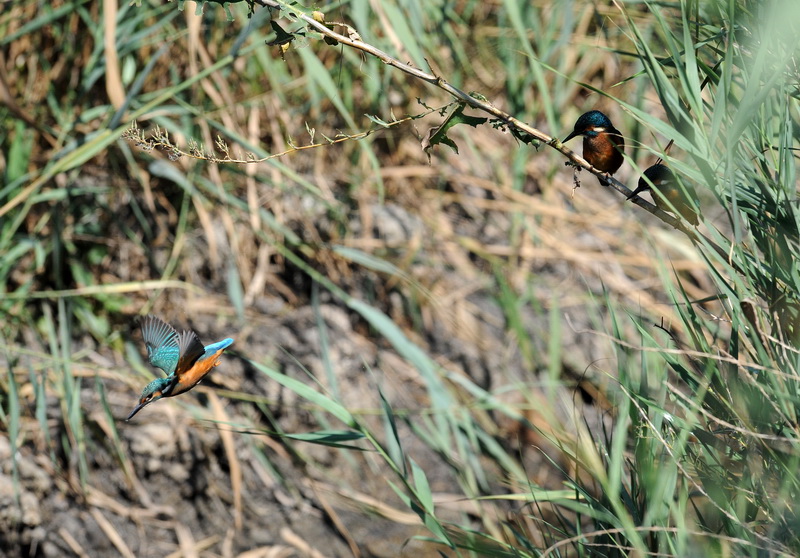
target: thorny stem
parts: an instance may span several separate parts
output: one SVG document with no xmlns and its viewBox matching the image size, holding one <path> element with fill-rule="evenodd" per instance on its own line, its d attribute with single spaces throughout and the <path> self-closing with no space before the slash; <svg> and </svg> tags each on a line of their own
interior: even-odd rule
<svg viewBox="0 0 800 558">
<path fill-rule="evenodd" d="M 421 113 L 384 123 L 380 126 L 353 134 L 345 134 L 341 133 L 332 138 L 325 137 L 325 142 L 314 142 L 314 130 L 310 130 L 311 138 L 311 143 L 304 145 L 295 145 L 289 140 L 290 149 L 262 157 L 257 157 L 251 153 L 247 153 L 245 158 L 234 158 L 230 156 L 230 151 L 227 144 L 219 136 L 215 144 L 218 150 L 224 153 L 225 157 L 217 157 L 212 153 L 204 150 L 195 142 L 191 141 L 187 151 L 183 151 L 173 144 L 167 133 L 156 127 L 155 131 L 147 135 L 139 128 L 135 120 L 131 127 L 122 134 L 122 138 L 132 142 L 146 151 L 161 149 L 166 151 L 170 160 L 175 160 L 183 156 L 199 159 L 214 163 L 250 164 L 264 162 L 272 159 L 279 158 L 294 152 L 365 138 L 378 132 L 410 121 L 416 120 L 437 112 L 441 113 L 447 109 L 449 105 L 443 107 L 430 108 Z M 456 104 L 455 100 L 449 104 Z"/>
</svg>

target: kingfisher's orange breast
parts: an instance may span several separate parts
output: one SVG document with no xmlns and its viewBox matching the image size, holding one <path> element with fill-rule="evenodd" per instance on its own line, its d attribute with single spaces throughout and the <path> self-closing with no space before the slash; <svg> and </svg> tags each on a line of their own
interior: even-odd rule
<svg viewBox="0 0 800 558">
<path fill-rule="evenodd" d="M 657 195 L 653 195 L 654 201 L 656 206 L 665 211 L 670 212 L 676 211 L 692 224 L 699 225 L 699 218 L 693 207 L 687 201 L 681 191 L 674 186 L 669 187 L 660 189 L 661 194 L 672 204 L 672 208 L 667 204 Z"/>
<path fill-rule="evenodd" d="M 216 366 L 220 363 L 220 357 L 225 349 L 220 349 L 209 357 L 200 359 L 194 363 L 192 367 L 182 373 L 178 374 L 178 382 L 170 393 L 169 396 L 175 396 L 185 392 L 191 389 L 198 383 Z"/>
<path fill-rule="evenodd" d="M 605 132 L 602 132 L 593 137 L 585 136 L 583 144 L 584 158 L 597 169 L 612 174 L 618 170 L 624 161 L 624 158 L 621 151 L 624 149 L 624 140 L 622 136 Z"/>
</svg>

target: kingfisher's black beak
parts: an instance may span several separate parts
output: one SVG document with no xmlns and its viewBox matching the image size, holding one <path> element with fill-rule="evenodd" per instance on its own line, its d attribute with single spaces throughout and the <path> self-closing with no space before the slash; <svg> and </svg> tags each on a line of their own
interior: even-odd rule
<svg viewBox="0 0 800 558">
<path fill-rule="evenodd" d="M 141 402 L 137 405 L 136 406 L 126 419 L 126 421 L 128 421 L 143 408 L 150 402 L 148 401 L 144 401 L 146 402 Z"/>
<path fill-rule="evenodd" d="M 561 143 L 564 143 L 573 138 L 579 135 L 581 135 L 580 133 L 574 130 L 573 131 L 573 132 L 568 135 Z"/>
<path fill-rule="evenodd" d="M 650 189 L 650 186 L 642 181 L 640 181 L 640 183 L 637 187 L 626 199 L 626 201 L 631 199 L 635 197 L 640 193 L 646 191 Z"/>
</svg>

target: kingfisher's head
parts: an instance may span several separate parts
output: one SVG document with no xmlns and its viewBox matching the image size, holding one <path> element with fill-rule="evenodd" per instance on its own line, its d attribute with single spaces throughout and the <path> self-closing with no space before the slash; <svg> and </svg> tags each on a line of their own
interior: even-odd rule
<svg viewBox="0 0 800 558">
<path fill-rule="evenodd" d="M 581 115 L 576 122 L 573 130 L 568 137 L 564 139 L 562 143 L 580 135 L 593 137 L 602 132 L 614 130 L 613 125 L 608 117 L 603 113 L 596 110 L 592 110 Z"/>
<path fill-rule="evenodd" d="M 629 200 L 643 192 L 651 190 L 651 184 L 657 188 L 663 187 L 667 188 L 674 184 L 674 176 L 669 168 L 661 164 L 655 164 L 645 170 L 638 182 L 637 187 L 626 199 Z"/>
<path fill-rule="evenodd" d="M 150 403 L 168 395 L 174 384 L 174 378 L 172 376 L 164 378 L 159 378 L 146 385 L 141 394 L 139 402 L 127 418 L 129 420 L 144 407 Z"/>
</svg>

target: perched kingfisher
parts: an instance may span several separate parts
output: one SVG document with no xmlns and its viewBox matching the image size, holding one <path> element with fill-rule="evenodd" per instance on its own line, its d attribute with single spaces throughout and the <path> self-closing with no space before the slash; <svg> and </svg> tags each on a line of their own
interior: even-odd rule
<svg viewBox="0 0 800 558">
<path fill-rule="evenodd" d="M 696 207 L 699 207 L 696 200 L 689 199 L 694 195 L 689 191 L 684 189 L 677 181 L 671 170 L 663 164 L 655 164 L 644 171 L 643 176 L 639 179 L 637 187 L 627 199 L 631 199 L 640 193 L 655 188 L 658 192 L 653 194 L 654 203 L 659 209 L 672 213 L 676 212 L 696 227 L 699 223 Z"/>
<path fill-rule="evenodd" d="M 562 143 L 580 135 L 584 137 L 583 142 L 583 158 L 597 169 L 612 175 L 619 169 L 624 160 L 623 154 L 625 145 L 623 136 L 613 125 L 609 118 L 603 113 L 597 110 L 592 110 L 581 115 L 575 124 L 573 130 Z M 598 177 L 604 186 L 608 186 L 608 182 Z"/>
<path fill-rule="evenodd" d="M 143 319 L 141 327 L 144 341 L 147 349 L 149 362 L 162 370 L 168 375 L 164 378 L 159 378 L 149 383 L 142 392 L 139 402 L 127 418 L 129 420 L 146 405 L 163 397 L 172 397 L 188 391 L 196 385 L 216 366 L 220 364 L 220 358 L 223 351 L 233 343 L 234 339 L 228 338 L 204 347 L 194 331 L 184 331 L 179 334 L 173 327 L 156 316 L 148 315 Z"/>
</svg>

